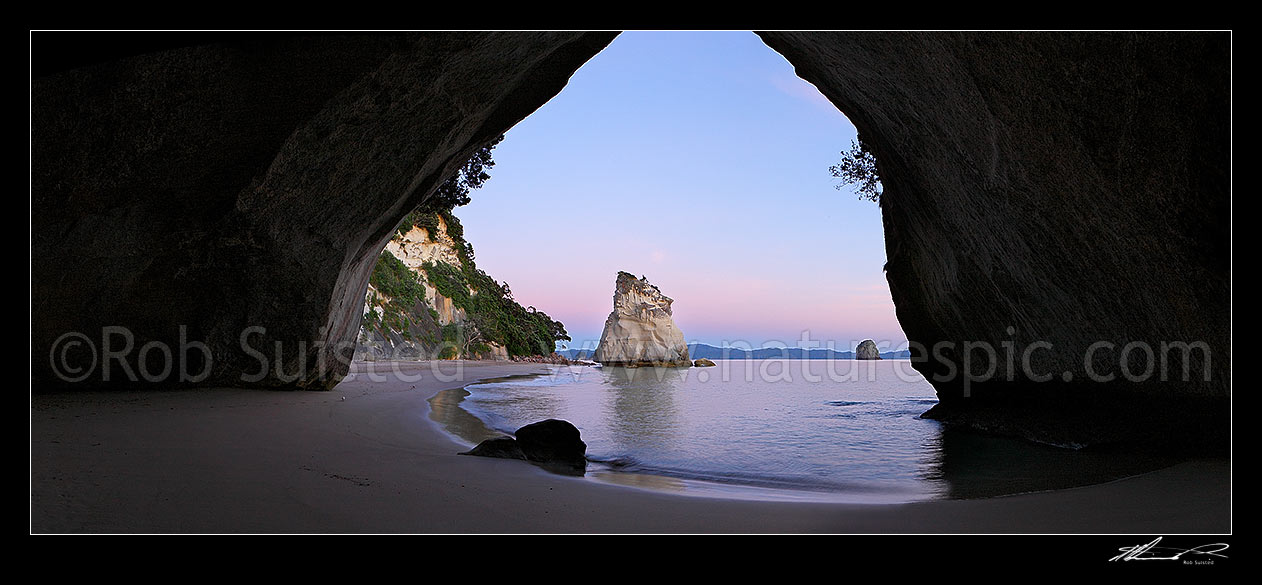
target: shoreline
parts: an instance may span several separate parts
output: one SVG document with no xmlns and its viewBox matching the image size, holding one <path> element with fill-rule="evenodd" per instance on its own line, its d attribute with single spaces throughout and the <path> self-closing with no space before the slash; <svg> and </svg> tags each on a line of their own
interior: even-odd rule
<svg viewBox="0 0 1262 585">
<path fill-rule="evenodd" d="M 866 504 L 901 504 L 941 500 L 972 500 L 1061 490 L 1103 484 L 1167 468 L 1181 461 L 1142 450 L 1125 451 L 1090 449 L 1082 452 L 1058 446 L 1050 446 L 1011 437 L 992 436 L 965 430 L 943 428 L 936 439 L 939 458 L 953 452 L 952 464 L 941 460 L 933 473 L 936 481 L 917 490 L 906 486 L 857 481 L 840 484 L 802 484 L 773 475 L 726 476 L 721 473 L 706 474 L 694 470 L 655 468 L 650 462 L 628 461 L 616 455 L 595 458 L 588 447 L 586 479 L 675 495 L 742 500 Z M 477 409 L 470 409 L 468 399 L 475 399 L 479 385 L 534 378 L 555 378 L 577 376 L 573 365 L 552 363 L 549 373 L 528 373 L 478 380 L 457 389 L 443 390 L 428 399 L 431 409 L 430 419 L 437 423 L 440 430 L 469 450 L 485 440 L 514 434 L 513 428 L 540 419 L 521 419 L 509 426 L 493 426 L 495 419 L 482 418 Z M 990 454 L 985 464 L 960 453 L 973 450 Z M 725 360 L 723 367 L 746 360 Z M 953 470 L 943 474 L 943 467 Z"/>
<path fill-rule="evenodd" d="M 1230 460 L 1191 461 L 1138 476 L 1085 487 L 973 500 L 937 500 L 899 504 L 860 504 L 750 500 L 667 493 L 579 477 L 560 476 L 524 462 L 457 455 L 464 448 L 430 417 L 430 398 L 443 391 L 504 375 L 547 371 L 547 364 L 464 361 L 461 379 L 448 380 L 429 363 L 412 362 L 403 376 L 376 382 L 360 370 L 330 392 L 274 392 L 234 389 L 175 390 L 164 392 L 39 394 L 31 397 L 31 533 L 819 533 L 1228 534 L 1231 530 Z"/>
<path fill-rule="evenodd" d="M 882 497 L 878 492 L 844 492 L 793 486 L 777 487 L 680 476 L 637 469 L 631 470 L 621 469 L 609 461 L 592 459 L 589 454 L 587 472 L 581 477 L 591 481 L 633 489 L 690 497 L 762 501 L 785 501 L 829 503 L 899 504 L 922 500 L 908 500 L 901 498 Z M 492 429 L 486 422 L 460 404 L 471 394 L 470 386 L 501 380 L 543 376 L 550 374 L 523 373 L 514 375 L 475 380 L 462 387 L 438 391 L 425 401 L 430 405 L 429 421 L 434 424 L 436 429 L 467 452 L 483 440 L 512 434 L 512 431 Z"/>
</svg>

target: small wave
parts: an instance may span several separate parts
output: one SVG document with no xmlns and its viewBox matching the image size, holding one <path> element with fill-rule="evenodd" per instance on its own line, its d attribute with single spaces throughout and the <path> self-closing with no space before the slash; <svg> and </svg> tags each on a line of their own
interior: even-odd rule
<svg viewBox="0 0 1262 585">
<path fill-rule="evenodd" d="M 826 402 L 827 405 L 834 406 L 854 406 L 858 405 L 867 404 L 867 402 L 859 401 L 851 401 L 839 400 L 837 401 L 830 401 Z"/>
<path fill-rule="evenodd" d="M 587 455 L 587 461 L 607 466 L 613 469 L 627 471 L 641 466 L 641 462 L 632 457 L 626 456 L 621 456 L 603 457 Z"/>
<path fill-rule="evenodd" d="M 740 488 L 756 488 L 778 490 L 789 490 L 793 492 L 845 494 L 852 496 L 878 493 L 888 495 L 898 493 L 905 497 L 894 497 L 900 501 L 919 499 L 923 497 L 911 486 L 882 481 L 864 482 L 844 480 L 831 480 L 792 474 L 781 475 L 698 469 L 682 469 L 668 466 L 638 465 L 633 468 L 623 468 L 616 471 L 647 474 L 684 480 L 705 482 L 713 485 Z"/>
</svg>

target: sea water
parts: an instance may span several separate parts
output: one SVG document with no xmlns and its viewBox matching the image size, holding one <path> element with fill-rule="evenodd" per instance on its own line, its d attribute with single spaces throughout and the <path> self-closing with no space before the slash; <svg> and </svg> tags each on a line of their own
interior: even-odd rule
<svg viewBox="0 0 1262 585">
<path fill-rule="evenodd" d="M 453 420 L 452 411 L 477 422 L 480 432 L 469 432 L 470 424 L 446 425 L 472 443 L 545 419 L 563 419 L 576 425 L 587 448 L 589 478 L 629 485 L 707 495 L 764 499 L 821 499 L 856 502 L 891 503 L 955 497 L 981 497 L 1076 486 L 1112 479 L 1156 467 L 1154 462 L 1072 451 L 1012 439 L 960 433 L 920 416 L 938 402 L 933 387 L 904 360 L 719 360 L 710 368 L 637 368 L 552 366 L 546 375 L 501 378 L 470 385 L 457 394 L 437 397 L 445 418 Z"/>
</svg>

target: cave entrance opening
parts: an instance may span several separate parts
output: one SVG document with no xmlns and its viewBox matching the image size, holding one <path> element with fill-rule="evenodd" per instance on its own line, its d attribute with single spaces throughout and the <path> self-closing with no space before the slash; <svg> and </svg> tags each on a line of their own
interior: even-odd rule
<svg viewBox="0 0 1262 585">
<path fill-rule="evenodd" d="M 864 339 L 873 339 L 883 352 L 906 348 L 906 338 L 899 326 L 883 271 L 885 253 L 880 208 L 831 176 L 829 170 L 856 138 L 855 128 L 832 103 L 794 73 L 792 66 L 751 32 L 625 32 L 577 71 L 560 95 L 508 131 L 495 151 L 491 178 L 468 205 L 454 210 L 465 225 L 467 239 L 477 248 L 479 266 L 498 280 L 509 282 L 518 300 L 544 310 L 568 326 L 571 349 L 593 349 L 599 339 L 618 271 L 643 275 L 674 300 L 675 321 L 690 342 L 739 347 L 810 346 L 850 351 Z"/>
</svg>

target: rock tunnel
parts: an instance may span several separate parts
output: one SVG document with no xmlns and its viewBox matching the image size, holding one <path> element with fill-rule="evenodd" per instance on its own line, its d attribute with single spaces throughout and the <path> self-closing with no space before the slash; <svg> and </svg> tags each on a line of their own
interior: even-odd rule
<svg viewBox="0 0 1262 585">
<path fill-rule="evenodd" d="M 199 386 L 328 389 L 347 373 L 369 272 L 396 224 L 481 145 L 506 131 L 562 90 L 571 74 L 614 39 L 616 32 L 142 35 L 33 33 L 31 101 L 31 389 Z M 849 117 L 878 158 L 885 191 L 881 203 L 888 259 L 886 273 L 899 321 L 912 343 L 914 365 L 936 388 L 941 402 L 927 416 L 979 429 L 1060 443 L 1162 440 L 1166 444 L 1223 446 L 1230 438 L 1231 176 L 1230 34 L 1224 33 L 775 33 L 758 34 Z"/>
</svg>

